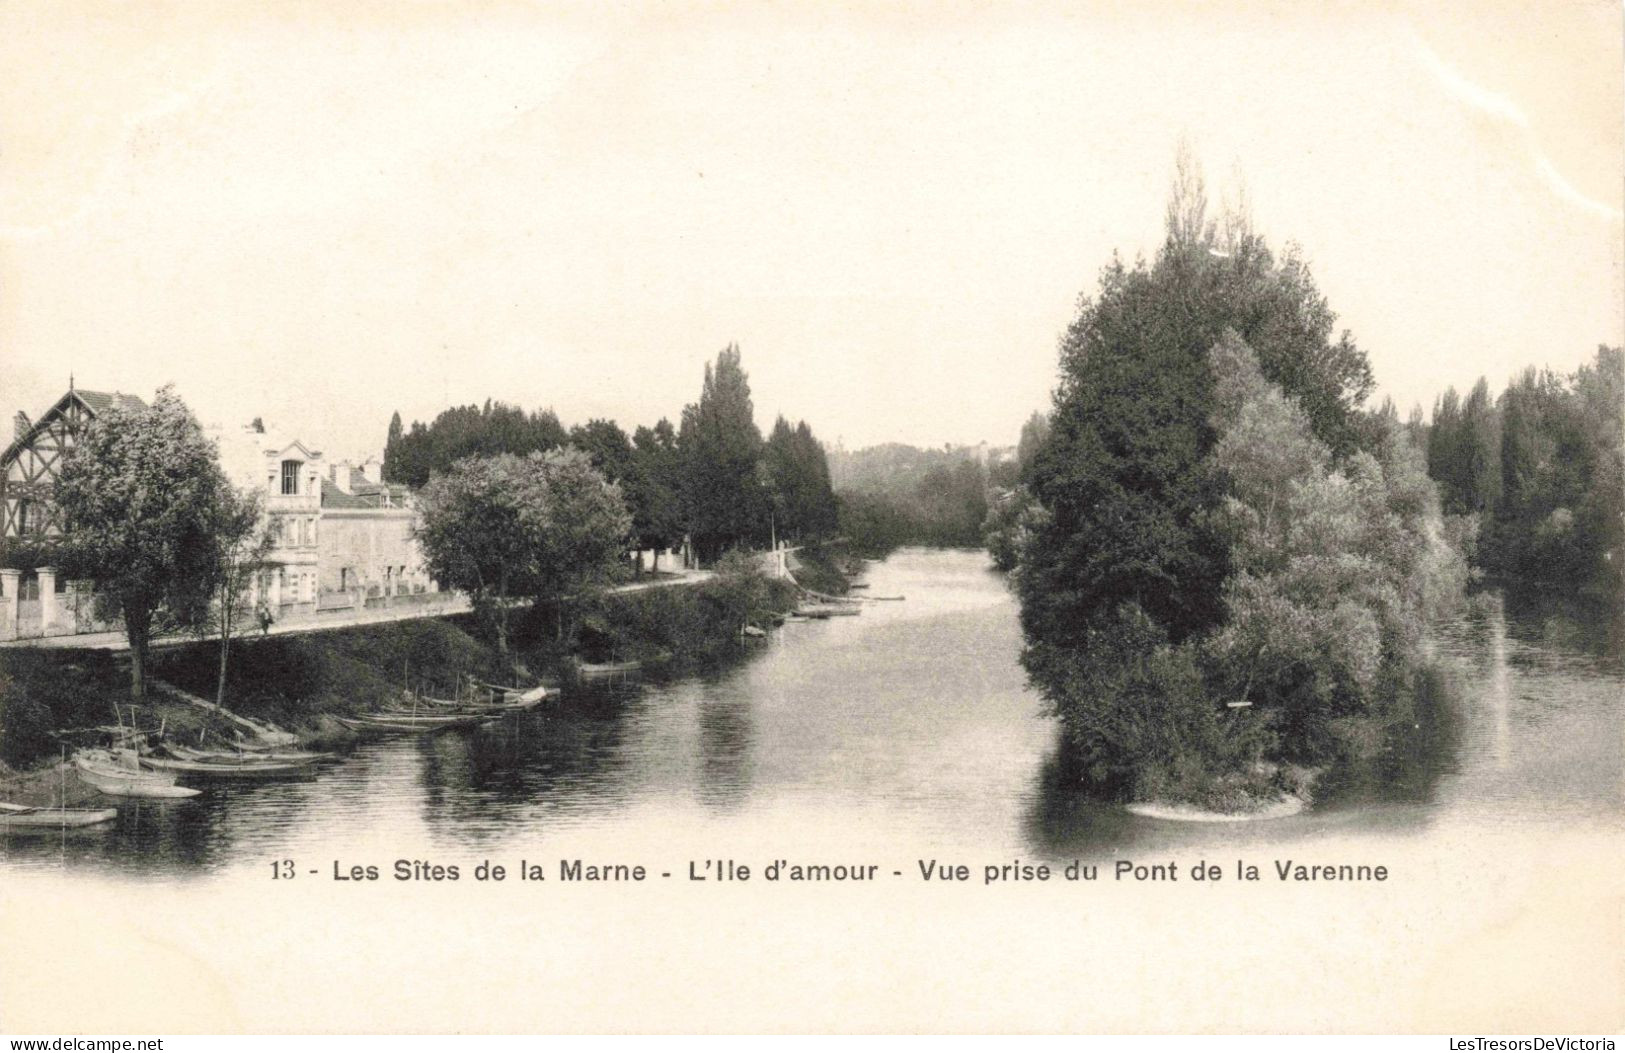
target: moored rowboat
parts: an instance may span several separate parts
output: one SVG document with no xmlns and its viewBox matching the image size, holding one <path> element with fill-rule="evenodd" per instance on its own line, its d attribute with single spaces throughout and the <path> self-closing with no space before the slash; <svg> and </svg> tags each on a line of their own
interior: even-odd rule
<svg viewBox="0 0 1625 1053">
<path fill-rule="evenodd" d="M 354 718 L 336 717 L 339 723 L 352 730 L 363 732 L 400 732 L 429 733 L 456 728 L 473 726 L 495 718 L 491 715 L 481 714 L 458 715 L 435 722 L 415 721 L 390 714 L 382 714 L 374 717 Z"/>
<path fill-rule="evenodd" d="M 176 774 L 141 769 L 132 750 L 119 750 L 116 755 L 106 750 L 93 749 L 80 751 L 74 755 L 73 762 L 80 779 L 99 791 L 110 795 L 155 798 L 185 798 L 199 795 L 199 790 L 175 785 Z"/>
<path fill-rule="evenodd" d="M 165 749 L 176 758 L 182 760 L 245 764 L 264 763 L 287 763 L 312 764 L 318 761 L 332 759 L 336 754 L 326 752 L 282 751 L 245 754 L 220 750 L 205 750 L 188 747 L 178 743 L 165 743 Z"/>
<path fill-rule="evenodd" d="M 144 767 L 159 771 L 213 778 L 234 778 L 245 779 L 291 777 L 308 774 L 309 765 L 304 762 L 245 762 L 233 761 L 219 762 L 187 760 L 146 755 L 140 758 L 140 762 Z"/>
<path fill-rule="evenodd" d="M 58 807 L 36 807 L 0 802 L 0 832 L 16 829 L 46 829 L 67 827 L 72 828 L 88 826 L 112 820 L 117 817 L 117 809 L 69 809 Z"/>
<path fill-rule="evenodd" d="M 643 663 L 639 660 L 628 660 L 628 661 L 605 663 L 596 663 L 578 662 L 577 667 L 577 673 L 583 677 L 594 677 L 636 672 L 641 671 Z"/>
</svg>

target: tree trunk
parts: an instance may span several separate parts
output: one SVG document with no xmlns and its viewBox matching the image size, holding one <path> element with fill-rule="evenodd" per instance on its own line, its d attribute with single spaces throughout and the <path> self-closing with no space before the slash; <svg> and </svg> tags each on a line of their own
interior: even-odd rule
<svg viewBox="0 0 1625 1053">
<path fill-rule="evenodd" d="M 230 632 L 229 627 L 223 625 L 221 643 L 218 675 L 216 704 L 223 708 L 225 700 Z"/>
<path fill-rule="evenodd" d="M 659 564 L 660 548 L 658 544 L 652 550 L 653 553 L 651 573 L 658 576 L 659 570 Z"/>
<path fill-rule="evenodd" d="M 131 643 L 131 686 L 130 695 L 133 700 L 140 700 L 144 698 L 144 683 L 145 651 L 146 643 L 144 639 L 137 640 L 132 634 Z"/>
<path fill-rule="evenodd" d="M 499 660 L 506 666 L 508 654 L 508 596 L 507 592 L 508 576 L 505 566 L 500 577 L 498 593 L 495 606 L 495 621 L 497 652 Z"/>
<path fill-rule="evenodd" d="M 130 695 L 133 700 L 140 700 L 144 698 L 144 680 L 146 651 L 150 626 L 150 616 L 148 612 L 132 613 L 128 605 L 123 605 L 127 638 L 130 646 L 131 664 L 131 686 Z"/>
</svg>

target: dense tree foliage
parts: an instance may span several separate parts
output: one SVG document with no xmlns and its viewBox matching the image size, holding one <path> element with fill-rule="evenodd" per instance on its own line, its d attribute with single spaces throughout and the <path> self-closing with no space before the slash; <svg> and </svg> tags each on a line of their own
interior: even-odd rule
<svg viewBox="0 0 1625 1053">
<path fill-rule="evenodd" d="M 510 612 L 513 601 L 526 597 L 552 605 L 559 613 L 559 634 L 563 635 L 565 602 L 613 580 L 631 521 L 617 486 L 605 480 L 582 451 L 566 449 L 533 453 L 522 458 L 511 454 L 466 458 L 438 475 L 419 493 L 420 518 L 417 534 L 429 570 L 439 582 L 465 592 L 503 659 L 508 655 Z"/>
<path fill-rule="evenodd" d="M 680 491 L 688 532 L 695 551 L 703 562 L 711 563 L 730 547 L 761 542 L 769 531 L 769 503 L 758 468 L 764 444 L 754 419 L 750 390 L 737 345 L 730 345 L 705 367 L 700 399 L 684 407 L 677 439 L 682 466 Z"/>
<path fill-rule="evenodd" d="M 837 480 L 840 533 L 863 551 L 879 554 L 905 544 L 953 547 L 979 546 L 995 488 L 990 467 L 983 464 L 984 451 L 978 448 L 946 446 L 939 449 L 923 449 L 893 442 L 849 453 L 839 451 L 831 460 L 831 473 Z M 1014 465 L 1007 470 L 1013 484 Z"/>
<path fill-rule="evenodd" d="M 221 511 L 236 496 L 218 464 L 217 453 L 184 403 L 166 386 L 149 406 L 134 410 L 115 405 L 98 416 L 68 456 L 54 496 L 63 515 L 68 556 L 74 573 L 94 583 L 102 618 L 122 618 L 131 649 L 131 694 L 142 698 L 149 642 L 160 632 L 197 629 L 206 625 L 222 569 L 220 544 L 214 532 L 232 518 Z"/>
<path fill-rule="evenodd" d="M 682 466 L 675 428 L 663 417 L 653 428 L 639 426 L 633 436 L 633 469 L 623 486 L 633 518 L 632 533 L 638 549 L 653 550 L 655 562 L 653 569 L 658 571 L 659 551 L 676 547 L 681 542 L 684 530 L 680 495 Z"/>
<path fill-rule="evenodd" d="M 620 558 L 633 525 L 619 486 L 605 479 L 583 452 L 568 448 L 529 455 L 523 462 L 541 494 L 539 537 L 532 554 L 535 571 L 530 583 L 537 601 L 553 605 L 558 612 L 558 634 L 561 639 L 568 634 L 568 614 L 573 598 L 592 594 L 615 581 L 622 569 Z"/>
<path fill-rule="evenodd" d="M 1335 752 L 1339 721 L 1394 719 L 1424 619 L 1459 588 L 1461 565 L 1446 536 L 1421 456 L 1390 406 L 1374 414 L 1359 409 L 1373 383 L 1368 363 L 1347 334 L 1332 338 L 1333 315 L 1295 250 L 1278 260 L 1241 215 L 1208 221 L 1200 178 L 1182 159 L 1168 213 L 1166 241 L 1154 261 L 1109 265 L 1060 343 L 1061 376 L 1046 434 L 1030 421 L 1025 490 L 1010 492 L 989 518 L 990 546 L 1001 563 L 1015 562 L 1028 672 L 1062 721 L 1071 762 L 1099 790 L 1128 796 L 1221 799 L 1238 785 L 1263 794 L 1287 761 L 1316 763 Z"/>
<path fill-rule="evenodd" d="M 384 472 L 386 479 L 419 488 L 470 457 L 521 456 L 568 447 L 581 451 L 598 474 L 615 485 L 631 516 L 631 528 L 618 534 L 626 546 L 656 551 L 677 546 L 689 535 L 699 558 L 709 563 L 733 546 L 765 545 L 775 527 L 781 535 L 802 541 L 827 536 L 837 528 L 836 504 L 824 450 L 805 421 L 792 426 L 781 418 L 765 443 L 755 423 L 749 386 L 738 347 L 731 345 L 706 367 L 700 399 L 684 408 L 680 431 L 664 418 L 653 427 L 638 427 L 630 437 L 617 422 L 596 418 L 566 430 L 551 410 L 529 412 L 495 401 L 446 409 L 429 426 L 417 421 L 404 433 L 399 413 L 392 416 L 387 433 Z"/>
<path fill-rule="evenodd" d="M 438 474 L 418 493 L 419 521 L 416 534 L 429 573 L 442 585 L 464 592 L 470 599 L 476 618 L 485 626 L 500 657 L 508 653 L 510 600 L 527 592 L 532 584 L 534 554 L 540 549 L 543 496 L 521 458 L 509 453 L 487 457 L 466 458 Z"/>
<path fill-rule="evenodd" d="M 780 539 L 800 540 L 828 536 L 837 528 L 837 511 L 825 452 L 804 420 L 793 427 L 782 417 L 777 418 L 764 448 L 761 479 L 773 518 L 773 530 Z"/>
<path fill-rule="evenodd" d="M 1625 356 L 1619 348 L 1599 347 L 1594 360 L 1566 377 L 1532 368 L 1515 377 L 1496 402 L 1490 400 L 1487 382 L 1481 378 L 1464 404 L 1451 388 L 1436 403 L 1428 439 L 1428 472 L 1438 483 L 1447 512 L 1472 517 L 1478 526 L 1478 563 L 1489 576 L 1508 584 L 1562 587 L 1619 601 L 1625 594 L 1625 440 L 1622 436 L 1622 408 L 1625 404 Z"/>
<path fill-rule="evenodd" d="M 1436 400 L 1433 414 L 1434 424 L 1427 436 L 1429 474 L 1439 482 L 1444 511 L 1451 515 L 1491 512 L 1499 502 L 1501 491 L 1500 446 L 1500 414 L 1490 397 L 1487 382 L 1481 377 L 1464 403 L 1452 387 Z"/>
<path fill-rule="evenodd" d="M 415 420 L 408 432 L 401 433 L 398 412 L 392 419 L 386 443 L 383 471 L 386 480 L 417 488 L 426 485 L 433 473 L 445 471 L 465 457 L 507 453 L 521 456 L 564 446 L 569 437 L 553 410 L 527 412 L 499 401 L 487 400 L 483 407 L 468 405 L 445 409 L 428 426 Z"/>
</svg>

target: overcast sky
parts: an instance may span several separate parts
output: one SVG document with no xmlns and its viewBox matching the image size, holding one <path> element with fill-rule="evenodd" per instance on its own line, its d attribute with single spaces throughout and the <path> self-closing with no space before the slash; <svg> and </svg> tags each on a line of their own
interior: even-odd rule
<svg viewBox="0 0 1625 1053">
<path fill-rule="evenodd" d="M 1111 255 L 1155 250 L 1176 147 L 1186 137 L 1205 166 L 1214 198 L 1243 178 L 1257 225 L 1274 244 L 1297 240 L 1333 307 L 1372 359 L 1380 389 L 1405 407 L 1486 373 L 1497 388 L 1525 363 L 1569 370 L 1622 335 L 1622 84 L 1619 4 L 1564 2 L 1442 16 L 1385 4 L 1304 15 L 1294 6 L 1097 5 L 877 4 L 591 6 L 334 4 L 196 5 L 52 3 L 0 5 L 0 411 L 39 413 L 67 384 L 148 394 L 170 380 L 205 422 L 265 418 L 340 457 L 379 451 L 393 409 L 408 420 L 488 397 L 555 409 L 567 424 L 609 415 L 628 427 L 676 415 L 698 392 L 703 363 L 731 340 L 740 344 L 763 428 L 779 413 L 806 419 L 826 442 L 1009 443 L 1055 383 L 1055 340 Z"/>
</svg>

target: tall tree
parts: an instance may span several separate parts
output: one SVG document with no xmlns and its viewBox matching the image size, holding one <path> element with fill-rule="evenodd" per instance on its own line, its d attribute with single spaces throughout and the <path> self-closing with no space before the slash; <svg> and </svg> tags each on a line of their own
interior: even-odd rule
<svg viewBox="0 0 1625 1053">
<path fill-rule="evenodd" d="M 587 454 L 593 466 L 610 482 L 622 482 L 631 474 L 634 451 L 629 437 L 614 421 L 595 418 L 571 429 L 569 435 L 569 444 Z"/>
<path fill-rule="evenodd" d="M 545 497 L 519 458 L 506 453 L 493 457 L 463 459 L 433 478 L 418 496 L 419 521 L 415 532 L 429 572 L 440 583 L 467 593 L 477 618 L 488 628 L 499 656 L 505 661 L 508 653 L 510 600 L 531 593 L 536 583 L 535 563 L 545 517 Z"/>
<path fill-rule="evenodd" d="M 703 562 L 712 562 L 730 547 L 760 539 L 768 518 L 756 468 L 764 442 L 754 420 L 750 390 L 737 345 L 729 344 L 705 370 L 700 399 L 684 408 L 678 441 L 683 465 L 682 494 L 685 516 L 693 545 Z"/>
<path fill-rule="evenodd" d="M 1050 432 L 1050 420 L 1047 414 L 1035 410 L 1023 425 L 1019 437 L 1017 447 L 1017 462 L 1022 480 L 1027 479 L 1044 444 L 1048 439 Z"/>
<path fill-rule="evenodd" d="M 69 454 L 55 491 L 76 572 L 95 583 L 101 617 L 122 618 L 131 651 L 131 697 L 142 698 L 150 641 L 160 632 L 196 629 L 206 623 L 219 569 L 219 551 L 212 533 L 218 522 L 218 511 L 231 489 L 218 464 L 216 451 L 173 388 L 164 387 L 149 406 L 137 410 L 113 406 L 98 416 Z"/>
<path fill-rule="evenodd" d="M 392 414 L 387 433 L 383 461 L 383 478 L 389 482 L 403 482 L 395 476 L 403 470 L 400 461 L 401 452 L 400 448 L 404 436 L 401 415 L 396 411 Z"/>
<path fill-rule="evenodd" d="M 618 485 L 605 479 L 583 452 L 570 448 L 530 454 L 523 467 L 541 496 L 539 521 L 535 524 L 540 543 L 535 550 L 534 594 L 538 600 L 555 605 L 559 638 L 566 637 L 570 605 L 615 580 L 632 522 Z"/>
<path fill-rule="evenodd" d="M 519 456 L 564 445 L 569 437 L 552 409 L 527 413 L 515 406 L 488 399 L 483 406 L 467 405 L 444 409 L 429 425 L 414 421 L 409 431 L 398 439 L 392 454 L 386 446 L 385 474 L 388 479 L 416 488 L 425 485 L 433 473 L 445 471 L 465 457 L 506 453 Z"/>
<path fill-rule="evenodd" d="M 1369 363 L 1346 333 L 1333 338 L 1334 316 L 1295 249 L 1277 259 L 1241 213 L 1210 221 L 1200 173 L 1182 150 L 1168 209 L 1166 239 L 1154 262 L 1130 267 L 1115 259 L 1062 338 L 1051 433 L 1032 467 L 1031 489 L 1048 514 L 1025 548 L 1018 582 L 1029 670 L 1042 685 L 1059 666 L 1053 659 L 1088 649 L 1092 631 L 1126 617 L 1139 626 L 1143 617 L 1172 643 L 1216 626 L 1223 617 L 1221 589 L 1229 568 L 1229 545 L 1213 516 L 1227 485 L 1209 457 L 1216 438 L 1209 350 L 1229 331 L 1254 350 L 1261 374 L 1301 408 L 1312 434 L 1338 459 L 1350 455 L 1362 439 L 1360 406 L 1373 385 Z"/>
<path fill-rule="evenodd" d="M 793 427 L 780 415 L 765 445 L 759 478 L 773 516 L 776 535 L 780 538 L 806 539 L 828 534 L 835 528 L 835 505 L 825 453 L 804 420 Z"/>
<path fill-rule="evenodd" d="M 241 491 L 229 486 L 222 490 L 212 510 L 208 534 L 215 548 L 215 576 L 213 594 L 212 626 L 218 634 L 220 643 L 216 699 L 216 705 L 224 705 L 231 642 L 245 614 L 253 582 L 260 574 L 273 543 L 268 524 L 263 521 L 261 500 L 258 491 Z"/>
<path fill-rule="evenodd" d="M 663 418 L 652 428 L 638 426 L 633 437 L 633 469 L 623 489 L 633 518 L 632 531 L 638 548 L 654 551 L 653 569 L 658 572 L 659 554 L 662 549 L 673 548 L 680 542 L 683 532 L 682 511 L 680 501 L 681 470 L 676 433 L 669 421 Z"/>
</svg>

